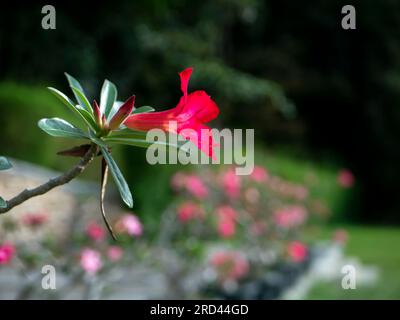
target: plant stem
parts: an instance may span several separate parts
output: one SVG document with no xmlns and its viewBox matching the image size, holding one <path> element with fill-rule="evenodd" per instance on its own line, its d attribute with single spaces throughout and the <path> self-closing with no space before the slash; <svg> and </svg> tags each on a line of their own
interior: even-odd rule
<svg viewBox="0 0 400 320">
<path fill-rule="evenodd" d="M 32 198 L 37 196 L 42 195 L 48 192 L 54 188 L 65 184 L 69 182 L 75 178 L 85 170 L 88 165 L 94 158 L 98 151 L 98 147 L 93 143 L 90 148 L 77 164 L 69 170 L 61 175 L 57 177 L 51 179 L 47 182 L 32 189 L 26 189 L 14 197 L 7 201 L 6 200 L 7 206 L 4 208 L 0 208 L 0 214 L 3 214 L 9 211 L 15 207 Z"/>
<path fill-rule="evenodd" d="M 103 220 L 107 228 L 113 239 L 114 240 L 116 241 L 117 239 L 114 233 L 112 228 L 107 219 L 104 207 L 104 200 L 106 189 L 107 182 L 108 178 L 108 167 L 107 163 L 103 157 L 102 162 L 102 170 L 100 194 L 100 207 L 102 215 Z"/>
</svg>

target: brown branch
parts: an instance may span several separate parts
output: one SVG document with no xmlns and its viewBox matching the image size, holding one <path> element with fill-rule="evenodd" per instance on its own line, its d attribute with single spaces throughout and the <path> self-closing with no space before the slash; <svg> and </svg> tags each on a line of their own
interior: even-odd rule
<svg viewBox="0 0 400 320">
<path fill-rule="evenodd" d="M 19 194 L 7 201 L 6 200 L 7 206 L 4 208 L 0 208 L 0 214 L 3 214 L 7 212 L 31 198 L 34 197 L 45 194 L 54 188 L 65 184 L 69 182 L 75 178 L 86 169 L 87 165 L 91 162 L 98 151 L 98 147 L 93 143 L 90 148 L 77 164 L 68 171 L 57 177 L 51 179 L 47 182 L 43 184 L 32 189 L 26 189 Z"/>
</svg>

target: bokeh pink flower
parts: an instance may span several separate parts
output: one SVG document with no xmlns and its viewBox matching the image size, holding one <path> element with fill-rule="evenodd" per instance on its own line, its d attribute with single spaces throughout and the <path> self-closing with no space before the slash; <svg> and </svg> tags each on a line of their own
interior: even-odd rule
<svg viewBox="0 0 400 320">
<path fill-rule="evenodd" d="M 115 262 L 119 261 L 122 258 L 123 254 L 123 250 L 121 247 L 117 246 L 110 246 L 107 250 L 107 257 L 108 257 L 110 261 Z"/>
<path fill-rule="evenodd" d="M 307 246 L 302 243 L 298 241 L 294 241 L 290 243 L 289 244 L 287 250 L 288 250 L 288 254 L 291 260 L 294 262 L 298 263 L 304 261 L 307 256 L 308 252 Z"/>
<path fill-rule="evenodd" d="M 255 166 L 253 171 L 250 175 L 250 178 L 254 181 L 260 183 L 264 182 L 267 180 L 268 176 L 267 170 L 260 166 Z"/>
<path fill-rule="evenodd" d="M 85 248 L 81 251 L 80 258 L 80 264 L 82 268 L 83 268 L 85 272 L 91 275 L 95 275 L 101 268 L 102 266 L 102 262 L 100 253 L 97 251 L 89 248 Z"/>
<path fill-rule="evenodd" d="M 222 185 L 226 194 L 229 198 L 234 199 L 238 198 L 240 195 L 241 182 L 240 178 L 237 174 L 236 176 L 235 169 L 231 168 L 223 174 L 222 179 Z"/>
<path fill-rule="evenodd" d="M 303 224 L 307 217 L 307 210 L 302 206 L 298 205 L 289 206 L 278 210 L 273 214 L 274 221 L 276 225 L 282 228 L 288 229 L 297 227 Z"/>
<path fill-rule="evenodd" d="M 88 224 L 86 228 L 86 233 L 89 238 L 95 241 L 100 241 L 104 239 L 106 235 L 105 229 L 101 226 L 95 222 L 92 222 Z"/>
<path fill-rule="evenodd" d="M 190 175 L 186 176 L 185 182 L 185 186 L 188 192 L 192 195 L 198 199 L 205 199 L 208 195 L 208 189 L 199 176 L 192 174 L 194 175 Z"/>
<path fill-rule="evenodd" d="M 0 246 L 0 265 L 5 265 L 9 264 L 12 260 L 15 254 L 16 250 L 15 246 L 12 244 L 7 242 L 1 245 Z"/>
<path fill-rule="evenodd" d="M 338 173 L 337 180 L 339 185 L 344 188 L 349 188 L 353 186 L 355 181 L 355 178 L 353 174 L 350 170 L 346 169 L 341 169 Z"/>
<path fill-rule="evenodd" d="M 214 253 L 209 260 L 211 265 L 217 270 L 219 277 L 223 280 L 238 280 L 242 278 L 248 274 L 250 266 L 246 258 L 242 254 L 238 252 L 228 251 L 220 251 Z"/>
<path fill-rule="evenodd" d="M 194 219 L 202 219 L 204 216 L 204 211 L 199 206 L 199 205 L 191 201 L 186 201 L 179 205 L 177 209 L 177 213 L 178 217 L 179 220 L 184 223 Z"/>
<path fill-rule="evenodd" d="M 116 230 L 121 233 L 126 233 L 130 235 L 130 236 L 139 237 L 142 235 L 143 231 L 143 227 L 138 217 L 132 214 L 126 214 L 123 216 L 117 221 L 116 226 Z"/>
<path fill-rule="evenodd" d="M 184 188 L 186 180 L 186 175 L 182 172 L 178 171 L 172 176 L 171 181 L 171 185 L 174 191 L 178 191 Z"/>
<path fill-rule="evenodd" d="M 224 238 L 228 238 L 233 236 L 236 232 L 236 223 L 235 219 L 237 218 L 237 212 L 231 207 L 226 205 L 220 207 L 216 210 L 218 222 L 217 223 L 217 231 L 220 236 Z"/>
<path fill-rule="evenodd" d="M 236 229 L 236 225 L 234 221 L 230 219 L 222 219 L 218 221 L 218 225 L 217 230 L 219 235 L 224 238 L 229 238 L 235 235 Z"/>
</svg>

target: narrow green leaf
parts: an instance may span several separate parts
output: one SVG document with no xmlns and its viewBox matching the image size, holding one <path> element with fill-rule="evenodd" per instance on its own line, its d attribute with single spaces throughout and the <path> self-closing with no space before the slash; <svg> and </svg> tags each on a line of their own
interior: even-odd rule
<svg viewBox="0 0 400 320">
<path fill-rule="evenodd" d="M 187 142 L 187 141 L 180 142 L 176 143 L 171 143 L 167 141 L 147 141 L 146 139 L 134 138 L 121 138 L 109 137 L 105 137 L 104 139 L 106 143 L 111 143 L 127 145 L 135 146 L 140 147 L 147 148 L 153 144 L 163 146 L 168 146 L 173 147 L 179 149 L 183 147 Z"/>
<path fill-rule="evenodd" d="M 142 131 L 136 131 L 129 129 L 125 128 L 127 129 L 116 130 L 111 132 L 107 138 L 109 137 L 112 138 L 127 138 L 142 139 L 146 139 L 146 137 L 147 133 Z"/>
<path fill-rule="evenodd" d="M 0 170 L 6 170 L 11 168 L 12 166 L 12 165 L 6 157 L 0 156 Z"/>
<path fill-rule="evenodd" d="M 83 88 L 79 82 L 79 81 L 67 73 L 65 73 L 66 76 L 68 81 L 71 88 L 74 88 L 81 92 L 81 94 L 77 94 L 77 92 L 73 89 L 72 89 L 77 100 L 78 104 L 79 104 L 83 107 L 87 108 L 88 110 L 88 111 L 92 111 L 91 110 L 90 104 L 88 109 L 86 105 L 86 103 L 88 100 L 85 95 Z"/>
<path fill-rule="evenodd" d="M 141 113 L 152 112 L 156 110 L 153 107 L 149 106 L 143 106 L 138 108 L 137 108 L 133 110 L 131 114 L 137 114 Z"/>
<path fill-rule="evenodd" d="M 87 135 L 79 129 L 74 126 L 66 121 L 62 119 L 58 118 L 53 118 L 49 119 L 46 118 L 39 120 L 38 125 L 41 129 L 47 133 L 52 136 L 59 137 L 83 138 L 87 138 Z"/>
<path fill-rule="evenodd" d="M 3 209 L 7 207 L 7 203 L 1 196 L 0 198 L 0 209 Z"/>
<path fill-rule="evenodd" d="M 95 131 L 97 130 L 97 125 L 91 114 L 85 109 L 84 108 L 79 106 L 79 105 L 76 106 L 72 100 L 67 96 L 63 93 L 56 89 L 55 88 L 49 87 L 48 89 L 65 105 L 73 112 L 77 115 L 83 120 L 86 125 L 90 127 Z"/>
<path fill-rule="evenodd" d="M 104 114 L 107 120 L 111 119 L 110 114 L 111 113 L 117 97 L 117 91 L 116 87 L 113 83 L 106 79 L 103 84 L 101 92 L 100 104 L 100 108 L 101 114 Z"/>
<path fill-rule="evenodd" d="M 66 95 L 60 91 L 52 87 L 48 87 L 49 90 L 61 101 L 68 107 L 73 111 L 76 112 L 74 102 Z"/>
<path fill-rule="evenodd" d="M 88 126 L 95 132 L 97 132 L 99 129 L 98 125 L 94 119 L 93 116 L 93 114 L 88 112 L 87 110 L 78 105 L 76 107 L 80 113 L 82 118 L 83 118 Z"/>
<path fill-rule="evenodd" d="M 155 142 L 146 142 L 148 141 L 142 139 L 122 138 L 105 138 L 105 139 L 107 143 L 111 143 L 127 145 L 140 147 L 145 148 L 147 148 L 153 144 L 164 145 L 168 145 L 164 142 L 157 141 Z"/>
<path fill-rule="evenodd" d="M 133 200 L 129 187 L 120 170 L 109 152 L 105 148 L 101 147 L 101 150 L 104 157 L 108 165 L 121 196 L 124 202 L 131 208 L 133 207 Z"/>
<path fill-rule="evenodd" d="M 86 109 L 92 116 L 93 118 L 93 111 L 89 101 L 81 90 L 73 86 L 70 86 L 75 95 L 76 99 L 77 97 L 78 102 L 81 107 Z"/>
</svg>

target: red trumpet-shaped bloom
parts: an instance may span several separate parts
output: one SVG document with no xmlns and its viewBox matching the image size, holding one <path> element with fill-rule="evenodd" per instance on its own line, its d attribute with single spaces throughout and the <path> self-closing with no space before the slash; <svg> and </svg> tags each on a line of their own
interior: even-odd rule
<svg viewBox="0 0 400 320">
<path fill-rule="evenodd" d="M 187 94 L 188 84 L 193 68 L 187 68 L 179 74 L 181 81 L 181 89 L 183 94 L 177 106 L 171 109 L 165 111 L 148 113 L 134 114 L 129 116 L 123 124 L 134 130 L 145 131 L 157 128 L 180 135 L 196 144 L 198 148 L 211 157 L 213 156 L 213 142 L 210 130 L 205 124 L 216 118 L 219 113 L 218 107 L 206 92 L 201 90 Z M 170 121 L 175 121 L 177 125 L 170 125 Z"/>
</svg>

